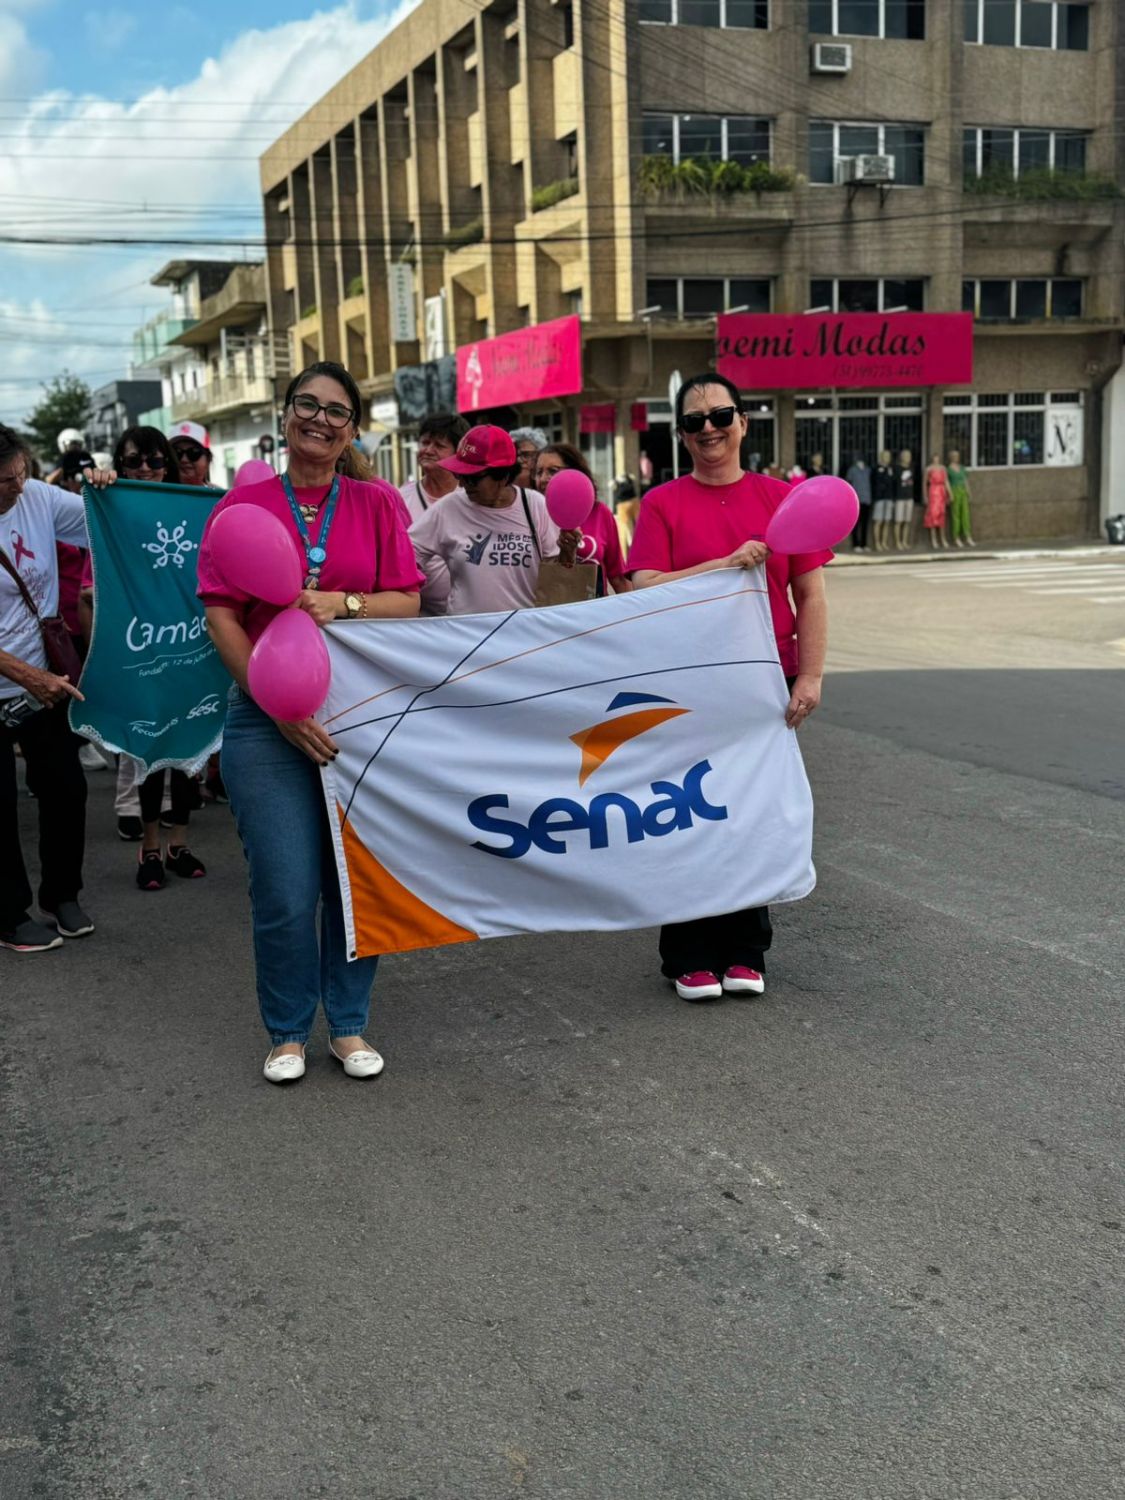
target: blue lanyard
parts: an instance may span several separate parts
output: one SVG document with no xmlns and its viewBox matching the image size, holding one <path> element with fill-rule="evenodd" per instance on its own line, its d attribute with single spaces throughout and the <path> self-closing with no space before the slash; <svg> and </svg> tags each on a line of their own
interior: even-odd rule
<svg viewBox="0 0 1125 1500">
<path fill-rule="evenodd" d="M 340 490 L 340 474 L 335 475 L 323 509 L 320 531 L 317 540 L 313 543 L 290 480 L 287 473 L 282 478 L 283 485 L 306 556 L 307 572 L 304 587 L 311 590 L 319 589 L 319 577 L 327 555 L 326 546 Z"/>
</svg>

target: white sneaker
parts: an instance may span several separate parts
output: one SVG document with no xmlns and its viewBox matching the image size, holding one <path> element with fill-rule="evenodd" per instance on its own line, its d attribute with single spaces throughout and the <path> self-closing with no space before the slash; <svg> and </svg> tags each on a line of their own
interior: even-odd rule
<svg viewBox="0 0 1125 1500">
<path fill-rule="evenodd" d="M 304 1054 L 283 1053 L 275 1055 L 275 1050 L 270 1051 L 263 1068 L 263 1076 L 272 1083 L 281 1084 L 295 1081 L 303 1077 L 306 1071 L 306 1066 Z"/>
<path fill-rule="evenodd" d="M 330 1053 L 342 1066 L 346 1075 L 356 1078 L 368 1078 L 377 1076 L 384 1070 L 385 1062 L 382 1056 L 373 1049 L 358 1049 L 344 1056 L 338 1055 L 330 1042 L 329 1047 Z"/>
</svg>

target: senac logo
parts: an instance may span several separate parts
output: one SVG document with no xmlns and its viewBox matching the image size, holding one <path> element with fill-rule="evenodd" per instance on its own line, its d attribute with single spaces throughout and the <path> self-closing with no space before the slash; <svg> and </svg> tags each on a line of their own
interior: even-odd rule
<svg viewBox="0 0 1125 1500">
<path fill-rule="evenodd" d="M 525 822 L 509 817 L 496 816 L 494 810 L 510 807 L 506 793 L 476 798 L 467 809 L 468 822 L 478 831 L 506 840 L 503 844 L 474 841 L 472 847 L 501 858 L 519 859 L 534 846 L 547 854 L 567 854 L 566 834 L 586 834 L 590 850 L 607 848 L 610 841 L 610 812 L 619 811 L 628 844 L 692 828 L 696 817 L 707 822 L 727 820 L 727 808 L 709 803 L 703 789 L 703 779 L 712 769 L 709 760 L 701 760 L 685 772 L 681 782 L 659 780 L 649 783 L 654 799 L 643 806 L 623 793 L 607 792 L 597 795 L 586 805 L 567 797 L 550 798 L 538 805 Z M 631 710 L 569 736 L 582 753 L 577 778 L 580 787 L 624 744 L 689 711 L 653 694 L 618 693 L 606 711 Z"/>
</svg>

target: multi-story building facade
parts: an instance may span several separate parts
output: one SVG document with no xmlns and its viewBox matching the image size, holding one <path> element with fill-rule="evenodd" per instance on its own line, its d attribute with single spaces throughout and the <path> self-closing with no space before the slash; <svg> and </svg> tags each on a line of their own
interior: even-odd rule
<svg viewBox="0 0 1125 1500">
<path fill-rule="evenodd" d="M 91 452 L 112 453 L 119 437 L 129 427 L 141 421 L 142 415 L 160 395 L 160 385 L 158 381 L 128 378 L 108 382 L 91 393 L 89 416 L 85 425 L 86 444 Z"/>
<path fill-rule="evenodd" d="M 1125 211 L 1119 189 L 1125 134 L 1124 18 L 1109 0 L 498 0 L 425 0 L 262 158 L 270 324 L 288 338 L 295 367 L 317 357 L 343 359 L 369 397 L 393 478 L 411 461 L 410 428 L 427 403 L 498 414 L 583 442 L 602 481 L 649 458 L 657 480 L 677 470 L 668 399 L 678 377 L 716 363 L 716 315 L 782 313 L 823 320 L 856 313 L 972 313 L 972 375 L 956 384 L 751 385 L 751 445 L 764 464 L 845 467 L 853 454 L 910 448 L 918 465 L 955 447 L 972 471 L 978 537 L 1031 537 L 1088 534 L 1111 505 L 1113 460 L 1125 440 L 1125 393 L 1119 373 L 1125 290 Z"/>
<path fill-rule="evenodd" d="M 187 419 L 208 428 L 213 455 L 212 480 L 221 486 L 230 482 L 242 461 L 261 456 L 261 439 L 275 440 L 276 382 L 285 372 L 288 344 L 280 364 L 275 358 L 266 315 L 265 273 L 261 262 L 171 261 L 152 278 L 152 285 L 169 289 L 172 304 L 134 337 L 134 367 L 153 371 L 162 381 L 162 406 L 147 413 L 147 421 L 164 429 Z"/>
</svg>

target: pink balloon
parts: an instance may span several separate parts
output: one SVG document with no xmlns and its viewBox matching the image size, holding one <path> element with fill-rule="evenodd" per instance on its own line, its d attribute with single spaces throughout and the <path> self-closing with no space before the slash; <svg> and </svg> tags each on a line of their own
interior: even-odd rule
<svg viewBox="0 0 1125 1500">
<path fill-rule="evenodd" d="M 291 605 L 303 587 L 304 573 L 296 540 L 278 517 L 255 503 L 237 503 L 229 506 L 215 517 L 209 533 L 209 543 L 214 563 L 228 584 L 255 598 L 279 605 Z"/>
<path fill-rule="evenodd" d="M 248 663 L 248 683 L 253 700 L 271 717 L 287 722 L 299 721 L 313 715 L 324 703 L 330 683 L 330 661 L 320 628 L 309 614 L 300 609 L 287 609 L 273 619 L 255 644 Z"/>
<path fill-rule="evenodd" d="M 548 481 L 545 497 L 548 513 L 559 529 L 566 530 L 580 527 L 592 512 L 596 498 L 593 484 L 579 469 L 562 469 Z"/>
<path fill-rule="evenodd" d="M 784 554 L 806 553 L 833 547 L 853 530 L 858 518 L 859 502 L 855 490 L 844 480 L 833 476 L 823 475 L 807 479 L 793 486 L 784 498 L 765 529 L 765 541 L 772 551 Z"/>
<path fill-rule="evenodd" d="M 234 486 L 248 485 L 258 483 L 276 477 L 274 469 L 263 459 L 248 459 L 237 470 L 234 477 Z"/>
</svg>

